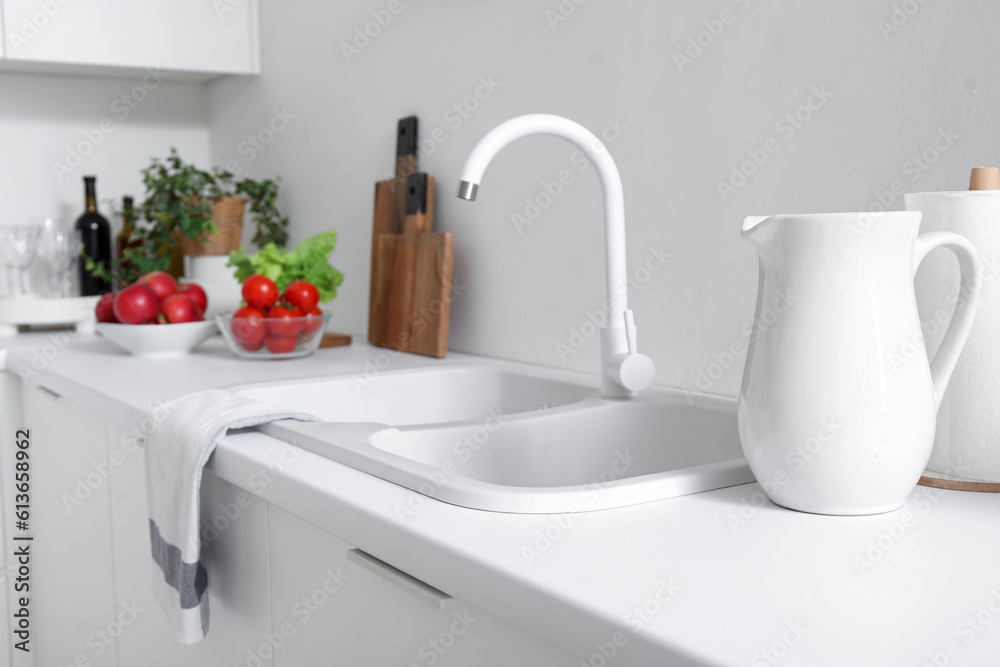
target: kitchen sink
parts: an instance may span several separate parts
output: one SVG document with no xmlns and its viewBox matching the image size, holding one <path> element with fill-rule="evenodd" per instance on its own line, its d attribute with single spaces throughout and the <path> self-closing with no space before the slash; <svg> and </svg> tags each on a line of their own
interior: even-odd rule
<svg viewBox="0 0 1000 667">
<path fill-rule="evenodd" d="M 456 365 L 442 367 L 391 371 L 371 376 L 356 375 L 303 381 L 246 385 L 234 390 L 236 394 L 314 415 L 327 422 L 375 422 L 387 425 L 408 425 L 456 422 L 486 418 L 490 411 L 505 415 L 546 409 L 583 400 L 597 391 L 596 382 L 591 386 L 578 382 L 571 383 L 494 365 Z"/>
<path fill-rule="evenodd" d="M 448 366 L 433 369 L 386 372 L 360 393 L 352 390 L 349 377 L 299 383 L 264 385 L 237 389 L 240 394 L 313 412 L 326 421 L 310 423 L 283 421 L 261 427 L 266 434 L 438 500 L 475 509 L 520 513 L 557 513 L 602 510 L 658 500 L 755 481 L 742 454 L 737 432 L 735 399 L 705 396 L 688 396 L 676 390 L 652 388 L 629 400 L 600 397 L 594 386 L 520 373 L 498 367 Z"/>
</svg>

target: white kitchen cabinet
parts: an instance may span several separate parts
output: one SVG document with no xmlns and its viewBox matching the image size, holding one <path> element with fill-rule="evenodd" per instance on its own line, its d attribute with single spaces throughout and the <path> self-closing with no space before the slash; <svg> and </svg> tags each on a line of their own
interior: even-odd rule
<svg viewBox="0 0 1000 667">
<path fill-rule="evenodd" d="M 492 667 L 576 667 L 580 661 L 475 608 L 431 588 L 378 561 L 358 565 L 363 556 L 338 537 L 206 471 L 202 486 L 202 524 L 214 526 L 206 545 L 211 619 L 208 637 L 191 647 L 179 644 L 152 593 L 152 581 L 160 575 L 150 557 L 143 447 L 133 435 L 155 429 L 155 422 L 119 425 L 32 383 L 22 383 L 20 424 L 31 429 L 32 505 L 33 654 L 15 657 L 14 667 L 86 664 L 95 667 L 150 667 L 250 665 L 257 667 L 381 666 Z M 11 374 L 3 374 L 4 390 L 21 385 Z"/>
<path fill-rule="evenodd" d="M 28 534 L 32 534 L 32 654 L 14 654 L 14 667 L 86 664 L 96 667 L 174 667 L 180 664 L 209 667 L 245 663 L 247 649 L 270 631 L 266 503 L 207 472 L 202 487 L 203 518 L 210 523 L 222 514 L 226 526 L 208 543 L 205 554 L 209 573 L 210 631 L 205 640 L 191 647 L 177 643 L 165 615 L 152 595 L 152 583 L 156 575 L 150 552 L 143 449 L 131 434 L 149 430 L 149 424 L 119 425 L 35 385 L 23 385 L 21 424 L 31 429 L 32 514 Z M 4 495 L 4 515 L 10 515 L 9 496 Z M 4 439 L 5 465 L 12 454 Z M 16 378 L 3 373 L 5 386 Z M 272 667 L 266 659 L 259 667 Z"/>
<path fill-rule="evenodd" d="M 74 664 L 80 655 L 86 655 L 94 667 L 113 667 L 117 665 L 115 648 L 104 640 L 109 625 L 113 625 L 119 612 L 113 589 L 113 568 L 109 488 L 100 471 L 108 460 L 105 419 L 36 385 L 26 382 L 22 394 L 22 427 L 30 430 L 31 515 L 28 531 L 15 533 L 35 536 L 31 546 L 31 583 L 30 610 L 33 621 L 30 652 L 36 667 Z M 12 551 L 12 541 L 8 539 L 8 552 Z"/>
<path fill-rule="evenodd" d="M 179 78 L 191 78 L 191 73 L 202 73 L 205 78 L 218 74 L 251 74 L 260 72 L 257 0 L 158 0 L 142 2 L 131 0 L 0 0 L 2 4 L 4 40 L 3 64 L 7 68 L 65 72 L 136 71 L 151 69 Z"/>
<path fill-rule="evenodd" d="M 274 667 L 327 666 L 380 667 L 384 665 L 454 667 L 510 667 L 578 667 L 578 660 L 459 600 L 448 599 L 441 608 L 392 581 L 392 575 L 380 576 L 347 557 L 351 546 L 335 536 L 275 506 L 269 505 L 269 523 L 273 629 L 282 644 L 273 650 Z"/>
<path fill-rule="evenodd" d="M 121 602 L 132 603 L 144 610 L 118 642 L 119 666 L 153 667 L 246 665 L 246 650 L 269 632 L 271 625 L 269 599 L 266 509 L 263 501 L 206 472 L 202 482 L 202 520 L 223 527 L 218 533 L 210 533 L 205 554 L 209 580 L 210 625 L 208 635 L 200 642 L 190 646 L 177 643 L 167 618 L 152 593 L 153 578 L 162 576 L 151 560 L 144 448 L 135 444 L 133 429 L 139 432 L 150 431 L 152 422 L 125 426 L 109 422 L 109 451 L 121 454 L 115 459 L 121 462 L 111 477 L 111 514 L 113 526 L 116 598 Z M 270 661 L 263 660 L 259 667 L 271 667 Z"/>
</svg>

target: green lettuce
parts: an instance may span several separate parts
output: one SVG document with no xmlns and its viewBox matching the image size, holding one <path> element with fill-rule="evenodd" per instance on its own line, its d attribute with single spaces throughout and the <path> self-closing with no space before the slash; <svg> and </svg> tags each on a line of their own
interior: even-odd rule
<svg viewBox="0 0 1000 667">
<path fill-rule="evenodd" d="M 335 230 L 329 230 L 304 240 L 292 251 L 278 248 L 275 244 L 269 243 L 253 255 L 247 255 L 242 247 L 230 254 L 227 266 L 235 267 L 235 277 L 242 283 L 245 279 L 254 274 L 266 275 L 275 282 L 279 290 L 283 291 L 288 284 L 296 280 L 305 280 L 315 285 L 319 292 L 321 302 L 328 302 L 337 297 L 337 287 L 342 283 L 343 274 L 329 263 L 328 259 L 336 245 L 337 235 Z"/>
</svg>

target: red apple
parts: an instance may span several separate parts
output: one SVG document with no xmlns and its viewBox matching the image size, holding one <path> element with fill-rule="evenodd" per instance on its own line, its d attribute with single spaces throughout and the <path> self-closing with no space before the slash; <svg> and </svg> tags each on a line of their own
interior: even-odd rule
<svg viewBox="0 0 1000 667">
<path fill-rule="evenodd" d="M 202 287 L 196 283 L 183 283 L 177 286 L 177 293 L 184 294 L 191 298 L 201 311 L 204 313 L 207 309 L 208 300 L 207 295 Z"/>
<path fill-rule="evenodd" d="M 100 298 L 95 307 L 95 313 L 97 322 L 108 323 L 118 323 L 118 319 L 114 316 L 113 305 L 115 293 L 105 293 Z"/>
<path fill-rule="evenodd" d="M 151 288 L 146 283 L 136 283 L 119 292 L 114 296 L 113 305 L 113 313 L 119 322 L 126 324 L 139 324 L 155 322 L 160 309 L 160 301 Z"/>
<path fill-rule="evenodd" d="M 198 308 L 193 299 L 186 295 L 174 293 L 165 298 L 161 305 L 160 311 L 167 323 L 174 324 L 201 321 L 204 319 L 202 311 Z"/>
<path fill-rule="evenodd" d="M 265 338 L 264 342 L 268 351 L 276 354 L 292 352 L 298 342 L 296 335 L 288 336 L 275 336 L 269 335 Z"/>
<path fill-rule="evenodd" d="M 154 271 L 141 276 L 137 282 L 148 285 L 154 293 L 161 301 L 178 290 L 177 283 L 174 277 L 165 271 Z"/>
<path fill-rule="evenodd" d="M 304 317 L 303 313 L 297 309 L 292 310 L 279 305 L 271 308 L 266 315 L 266 324 L 268 336 L 281 337 L 295 337 L 302 330 L 303 324 L 303 320 L 298 318 Z"/>
</svg>

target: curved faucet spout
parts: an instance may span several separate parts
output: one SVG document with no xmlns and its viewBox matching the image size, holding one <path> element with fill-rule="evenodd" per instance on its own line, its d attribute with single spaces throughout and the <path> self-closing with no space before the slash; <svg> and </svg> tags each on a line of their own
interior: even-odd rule
<svg viewBox="0 0 1000 667">
<path fill-rule="evenodd" d="M 602 186 L 604 201 L 607 287 L 608 301 L 608 325 L 602 328 L 602 360 L 604 367 L 604 395 L 618 397 L 629 396 L 649 385 L 655 373 L 651 360 L 637 353 L 635 324 L 627 303 L 627 287 L 623 188 L 617 167 L 606 147 L 594 134 L 578 123 L 562 117 L 548 114 L 531 114 L 514 118 L 499 125 L 484 136 L 469 155 L 462 173 L 458 194 L 460 198 L 474 201 L 485 170 L 497 153 L 510 143 L 528 135 L 547 134 L 561 137 L 576 145 L 594 164 Z"/>
<path fill-rule="evenodd" d="M 485 170 L 494 157 L 508 144 L 520 138 L 535 134 L 547 134 L 561 137 L 576 145 L 593 163 L 600 179 L 604 198 L 607 283 L 610 321 L 621 321 L 627 306 L 627 289 L 625 249 L 624 201 L 621 179 L 616 165 L 603 143 L 592 133 L 580 124 L 562 117 L 548 114 L 531 114 L 514 118 L 499 125 L 482 138 L 469 156 L 462 173 L 458 196 L 474 202 Z"/>
</svg>

